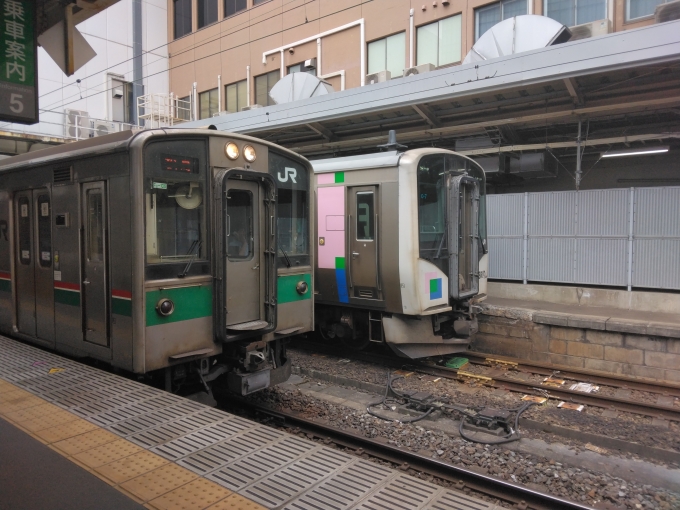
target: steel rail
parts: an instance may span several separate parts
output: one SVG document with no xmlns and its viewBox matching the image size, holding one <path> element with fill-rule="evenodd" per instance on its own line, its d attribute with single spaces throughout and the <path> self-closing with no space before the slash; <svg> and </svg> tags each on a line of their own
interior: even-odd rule
<svg viewBox="0 0 680 510">
<path fill-rule="evenodd" d="M 264 405 L 240 399 L 235 399 L 247 409 L 259 412 L 279 420 L 286 426 L 299 429 L 311 438 L 315 437 L 326 442 L 330 441 L 335 444 L 397 465 L 403 470 L 413 469 L 453 483 L 455 490 L 462 491 L 467 489 L 512 503 L 519 509 L 550 510 L 592 510 L 592 507 L 584 505 L 515 484 L 409 451 L 372 439 L 354 433 L 341 430 L 305 418 L 296 413 L 276 410 Z"/>
<path fill-rule="evenodd" d="M 614 374 L 606 375 L 589 370 L 550 364 L 543 364 L 520 359 L 468 351 L 464 355 L 473 363 L 483 365 L 492 365 L 496 360 L 513 365 L 516 370 L 549 376 L 558 373 L 561 377 L 606 386 L 629 389 L 680 397 L 680 385 L 667 384 L 654 381 L 643 381 L 624 376 Z"/>
<path fill-rule="evenodd" d="M 477 378 L 480 383 L 496 388 L 536 395 L 546 395 L 550 398 L 563 400 L 574 403 L 609 409 L 619 410 L 647 416 L 666 419 L 680 422 L 680 408 L 661 405 L 657 404 L 592 394 L 551 386 L 542 386 L 534 382 L 527 382 L 495 375 L 483 375 L 471 374 L 465 371 L 446 367 L 429 362 L 418 362 L 414 360 L 405 361 L 399 358 L 354 351 L 351 356 L 359 361 L 378 364 L 382 366 L 417 372 L 438 377 L 463 379 Z M 313 344 L 308 346 L 318 352 L 342 356 L 347 356 L 347 350 L 339 352 L 335 349 L 321 344 Z M 467 352 L 460 355 L 467 356 Z M 573 378 L 578 381 L 582 378 Z"/>
</svg>

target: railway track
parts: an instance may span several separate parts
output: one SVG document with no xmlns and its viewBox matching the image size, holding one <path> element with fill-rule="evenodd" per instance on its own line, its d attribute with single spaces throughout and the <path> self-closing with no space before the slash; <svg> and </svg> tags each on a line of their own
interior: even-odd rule
<svg viewBox="0 0 680 510">
<path fill-rule="evenodd" d="M 559 367 L 498 358 L 486 357 L 477 353 L 460 354 L 469 359 L 471 364 L 497 367 L 487 375 L 473 373 L 466 370 L 445 367 L 432 361 L 415 362 L 411 360 L 407 362 L 395 356 L 356 351 L 351 353 L 351 357 L 359 361 L 378 364 L 389 368 L 405 370 L 433 376 L 460 380 L 473 379 L 489 387 L 557 399 L 568 402 L 621 411 L 680 422 L 680 407 L 676 407 L 603 395 L 571 390 L 566 387 L 542 386 L 534 381 L 524 381 L 507 376 L 508 371 L 515 370 L 544 375 L 553 375 L 557 373 L 561 378 L 616 388 L 625 388 L 657 394 L 680 397 L 680 387 L 638 380 L 617 376 L 610 377 L 579 370 L 563 370 Z M 347 357 L 347 350 L 341 350 L 318 343 L 298 342 L 296 345 L 318 353 Z"/>
<path fill-rule="evenodd" d="M 520 510 L 592 510 L 592 507 L 534 490 L 422 455 L 392 446 L 382 441 L 372 439 L 326 425 L 306 418 L 297 413 L 275 410 L 265 405 L 238 398 L 234 401 L 249 412 L 263 414 L 274 419 L 276 424 L 288 428 L 289 432 L 301 434 L 307 437 L 353 451 L 357 455 L 370 457 L 391 463 L 403 471 L 414 470 L 451 483 L 452 488 L 467 493 L 472 491 L 510 503 Z"/>
</svg>

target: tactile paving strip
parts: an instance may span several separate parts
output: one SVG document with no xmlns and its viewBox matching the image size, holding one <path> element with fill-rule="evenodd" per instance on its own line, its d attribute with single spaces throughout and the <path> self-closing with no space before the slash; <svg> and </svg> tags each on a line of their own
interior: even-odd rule
<svg viewBox="0 0 680 510">
<path fill-rule="evenodd" d="M 214 510 L 257 510 L 263 508 L 282 508 L 288 510 L 350 509 L 381 510 L 432 509 L 491 510 L 493 506 L 395 471 L 291 435 L 40 350 L 0 336 L 0 377 L 13 384 L 0 380 L 0 413 L 56 449 L 149 507 L 158 509 L 207 508 Z"/>
</svg>

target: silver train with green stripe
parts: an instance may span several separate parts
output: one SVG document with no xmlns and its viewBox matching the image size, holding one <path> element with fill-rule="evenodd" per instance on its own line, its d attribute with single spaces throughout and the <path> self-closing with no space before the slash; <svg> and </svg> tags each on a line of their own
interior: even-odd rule
<svg viewBox="0 0 680 510">
<path fill-rule="evenodd" d="M 307 160 L 279 146 L 250 137 L 202 129 L 154 129 L 101 136 L 9 158 L 0 162 L 0 332 L 73 356 L 93 358 L 130 372 L 158 378 L 171 391 L 193 382 L 215 390 L 249 394 L 288 379 L 291 367 L 285 351 L 285 338 L 313 330 L 313 255 L 310 243 L 314 203 L 310 200 L 311 166 Z"/>
</svg>

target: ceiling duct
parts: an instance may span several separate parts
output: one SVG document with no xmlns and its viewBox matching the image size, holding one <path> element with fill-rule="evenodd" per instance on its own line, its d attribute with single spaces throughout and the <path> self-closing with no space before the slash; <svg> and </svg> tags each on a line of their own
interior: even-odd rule
<svg viewBox="0 0 680 510">
<path fill-rule="evenodd" d="M 333 87 L 328 83 L 308 73 L 303 73 L 298 72 L 287 75 L 276 83 L 271 90 L 269 96 L 278 104 L 287 103 L 328 94 L 334 92 Z"/>
<path fill-rule="evenodd" d="M 526 153 L 522 154 L 517 158 L 511 158 L 508 170 L 508 173 L 525 178 L 533 178 L 556 177 L 558 169 L 558 162 L 548 151 L 536 153 Z"/>
<path fill-rule="evenodd" d="M 485 32 L 474 45 L 463 61 L 463 64 L 486 61 L 495 58 L 542 48 L 568 41 L 572 35 L 567 27 L 549 17 L 534 15 L 523 15 L 506 19 L 498 23 Z"/>
</svg>

